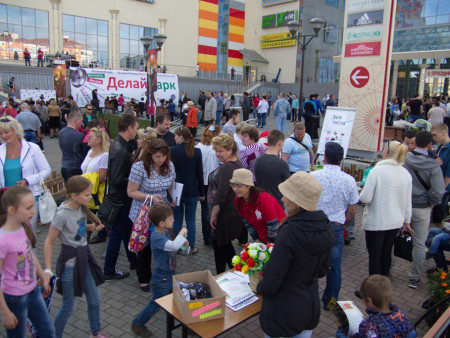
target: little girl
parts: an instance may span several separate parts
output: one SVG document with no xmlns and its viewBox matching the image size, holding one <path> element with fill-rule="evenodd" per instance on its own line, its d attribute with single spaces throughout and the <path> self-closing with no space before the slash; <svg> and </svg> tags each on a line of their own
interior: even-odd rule
<svg viewBox="0 0 450 338">
<path fill-rule="evenodd" d="M 1 197 L 0 220 L 0 270 L 2 277 L 0 295 L 0 315 L 2 319 L 2 323 L 7 330 L 7 337 L 26 337 L 27 316 L 30 319 L 40 337 L 55 337 L 55 330 L 52 323 L 39 287 L 36 282 L 36 273 L 39 277 L 44 287 L 44 296 L 48 296 L 50 292 L 49 280 L 45 274 L 32 250 L 35 246 L 36 241 L 29 224 L 35 212 L 34 206 L 35 198 L 28 188 L 20 186 L 11 186 L 4 193 L 0 192 Z"/>
<path fill-rule="evenodd" d="M 61 242 L 61 250 L 56 265 L 56 274 L 59 278 L 56 284 L 57 292 L 63 295 L 63 304 L 56 316 L 55 323 L 56 337 L 62 337 L 67 321 L 74 311 L 76 302 L 75 296 L 80 297 L 85 293 L 87 299 L 88 317 L 90 324 L 91 337 L 106 338 L 101 332 L 100 315 L 100 293 L 97 286 L 104 283 L 103 272 L 94 259 L 87 244 L 86 231 L 99 231 L 103 229 L 100 220 L 87 208 L 92 198 L 91 192 L 92 188 L 89 180 L 80 176 L 73 176 L 67 182 L 66 187 L 68 200 L 60 205 L 50 226 L 44 249 L 46 272 L 51 275 L 52 258 L 54 242 L 58 236 Z M 95 224 L 86 224 L 86 217 Z"/>
</svg>

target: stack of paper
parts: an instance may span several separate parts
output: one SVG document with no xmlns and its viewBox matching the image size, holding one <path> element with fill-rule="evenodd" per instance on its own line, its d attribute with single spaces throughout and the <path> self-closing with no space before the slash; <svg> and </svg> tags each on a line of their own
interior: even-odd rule
<svg viewBox="0 0 450 338">
<path fill-rule="evenodd" d="M 238 311 L 243 308 L 255 302 L 259 299 L 252 291 L 248 284 L 248 278 L 243 277 L 236 273 L 231 272 L 227 272 L 218 278 L 216 280 L 219 285 L 222 289 L 227 295 L 226 300 L 226 306 L 234 311 Z"/>
</svg>

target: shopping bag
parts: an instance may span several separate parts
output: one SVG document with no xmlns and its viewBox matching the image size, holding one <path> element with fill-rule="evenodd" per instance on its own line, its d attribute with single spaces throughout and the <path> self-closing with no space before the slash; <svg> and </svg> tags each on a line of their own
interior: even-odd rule
<svg viewBox="0 0 450 338">
<path fill-rule="evenodd" d="M 152 206 L 152 201 L 153 195 L 148 201 L 148 194 L 147 196 L 133 225 L 129 243 L 128 248 L 131 252 L 138 253 L 148 244 L 149 240 L 150 227 L 151 223 L 148 216 L 150 210 Z"/>
<path fill-rule="evenodd" d="M 41 175 L 39 173 L 40 184 L 42 191 L 41 195 L 39 197 L 39 212 L 41 223 L 44 224 L 50 223 L 53 219 L 57 209 L 57 205 L 50 191 L 47 187 Z"/>
<path fill-rule="evenodd" d="M 397 257 L 407 260 L 411 262 L 412 260 L 412 255 L 413 243 L 412 238 L 410 233 L 406 232 L 402 233 L 400 230 L 394 241 L 394 255 Z"/>
</svg>

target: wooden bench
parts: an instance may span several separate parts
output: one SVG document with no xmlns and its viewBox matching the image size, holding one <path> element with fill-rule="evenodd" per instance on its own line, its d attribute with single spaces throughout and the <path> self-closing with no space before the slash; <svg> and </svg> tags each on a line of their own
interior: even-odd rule
<svg viewBox="0 0 450 338">
<path fill-rule="evenodd" d="M 53 170 L 50 177 L 45 180 L 45 183 L 47 187 L 55 198 L 56 195 L 64 195 L 66 194 L 66 190 L 63 178 L 61 174 L 56 172 L 57 171 Z"/>
</svg>

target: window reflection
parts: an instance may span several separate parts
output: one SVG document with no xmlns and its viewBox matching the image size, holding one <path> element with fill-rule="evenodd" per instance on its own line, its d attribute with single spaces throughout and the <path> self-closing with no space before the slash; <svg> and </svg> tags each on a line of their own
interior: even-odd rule
<svg viewBox="0 0 450 338">
<path fill-rule="evenodd" d="M 33 60 L 37 60 L 37 53 L 40 48 L 45 54 L 49 54 L 49 34 L 48 30 L 49 24 L 49 19 L 48 12 L 44 11 L 1 4 L 0 7 L 0 59 L 10 59 L 23 60 L 23 52 L 26 47 L 30 53 Z"/>
<path fill-rule="evenodd" d="M 63 33 L 64 53 L 70 55 L 78 61 L 82 67 L 89 67 L 90 65 L 101 66 L 109 66 L 108 51 L 108 21 L 68 15 L 63 14 Z"/>
<path fill-rule="evenodd" d="M 125 24 L 120 24 L 119 32 L 120 32 L 120 68 L 138 69 L 142 59 L 144 62 L 145 55 L 145 51 L 140 39 L 143 36 L 152 36 L 158 33 L 156 28 L 145 27 Z M 158 48 L 155 42 L 150 45 L 150 49 Z"/>
</svg>

